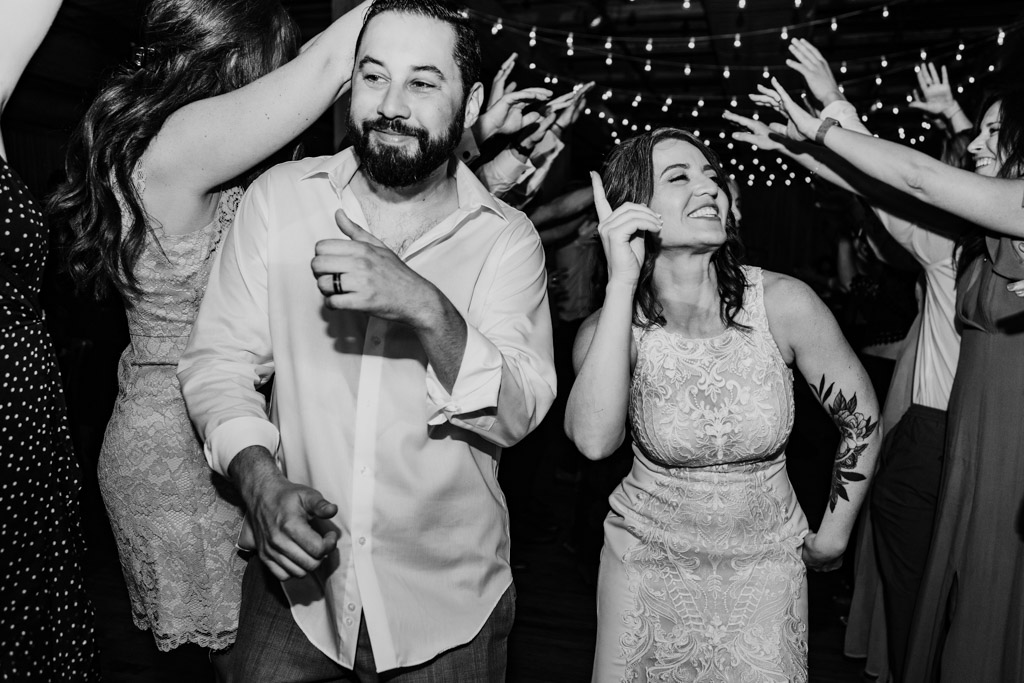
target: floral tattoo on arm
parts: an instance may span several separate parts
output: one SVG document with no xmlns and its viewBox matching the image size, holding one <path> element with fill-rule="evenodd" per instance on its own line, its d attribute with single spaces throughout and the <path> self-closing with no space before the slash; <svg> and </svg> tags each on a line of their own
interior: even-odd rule
<svg viewBox="0 0 1024 683">
<path fill-rule="evenodd" d="M 866 480 L 866 476 L 855 471 L 860 457 L 868 447 L 868 439 L 878 428 L 878 420 L 857 411 L 858 403 L 856 393 L 847 399 L 841 389 L 830 406 L 826 403 L 833 393 L 834 382 L 825 387 L 825 378 L 823 374 L 818 386 L 809 385 L 820 404 L 825 408 L 841 433 L 841 438 L 834 465 L 829 502 L 829 511 L 834 511 L 840 497 L 849 502 L 846 487 L 849 483 Z"/>
</svg>

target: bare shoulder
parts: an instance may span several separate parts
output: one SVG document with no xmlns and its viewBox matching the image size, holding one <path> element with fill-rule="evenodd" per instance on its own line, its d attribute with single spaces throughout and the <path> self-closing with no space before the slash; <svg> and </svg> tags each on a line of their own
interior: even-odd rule
<svg viewBox="0 0 1024 683">
<path fill-rule="evenodd" d="M 796 350 L 806 342 L 818 336 L 827 329 L 838 328 L 833 316 L 828 308 L 811 287 L 799 279 L 779 273 L 764 271 L 764 296 L 765 308 L 771 332 L 786 361 L 791 363 L 796 355 Z"/>
</svg>

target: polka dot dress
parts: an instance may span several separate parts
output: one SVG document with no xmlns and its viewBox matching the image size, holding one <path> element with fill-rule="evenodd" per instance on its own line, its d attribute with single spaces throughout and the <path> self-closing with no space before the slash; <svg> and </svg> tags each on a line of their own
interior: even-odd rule
<svg viewBox="0 0 1024 683">
<path fill-rule="evenodd" d="M 42 215 L 22 182 L 0 157 L 0 681 L 98 681 L 92 607 L 84 591 L 80 563 L 83 548 L 78 501 L 80 482 L 78 464 L 72 451 L 55 355 L 39 309 L 38 299 L 47 246 L 47 234 Z"/>
</svg>

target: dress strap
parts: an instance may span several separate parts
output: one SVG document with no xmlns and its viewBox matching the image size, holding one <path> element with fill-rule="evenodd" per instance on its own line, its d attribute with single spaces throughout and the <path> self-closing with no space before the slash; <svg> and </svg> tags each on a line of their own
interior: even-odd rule
<svg viewBox="0 0 1024 683">
<path fill-rule="evenodd" d="M 753 266 L 742 266 L 748 285 L 745 291 L 740 322 L 760 331 L 769 332 L 768 320 L 764 300 L 764 284 L 763 272 L 761 268 Z"/>
</svg>

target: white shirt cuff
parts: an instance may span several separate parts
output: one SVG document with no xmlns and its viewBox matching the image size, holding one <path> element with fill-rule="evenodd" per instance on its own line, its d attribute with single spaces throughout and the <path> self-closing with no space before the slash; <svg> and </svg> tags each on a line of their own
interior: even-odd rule
<svg viewBox="0 0 1024 683">
<path fill-rule="evenodd" d="M 467 415 L 490 408 L 496 408 L 501 381 L 503 362 L 500 350 L 473 326 L 467 325 L 467 339 L 463 358 L 455 384 L 450 393 L 440 383 L 432 366 L 428 364 L 426 370 L 426 388 L 431 410 L 428 426 L 438 425 L 462 415 Z M 496 419 L 496 410 L 494 415 L 472 418 L 476 428 L 489 429 Z"/>
<path fill-rule="evenodd" d="M 280 441 L 280 433 L 276 426 L 264 418 L 244 416 L 231 419 L 217 426 L 211 433 L 204 446 L 204 452 L 211 468 L 227 477 L 230 463 L 239 452 L 250 446 L 264 446 L 275 458 Z"/>
<path fill-rule="evenodd" d="M 856 107 L 848 101 L 844 100 L 836 100 L 825 107 L 821 112 L 821 118 L 832 118 L 838 121 L 845 129 L 860 132 L 864 131 L 865 129 L 857 113 Z"/>
</svg>

